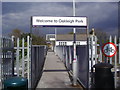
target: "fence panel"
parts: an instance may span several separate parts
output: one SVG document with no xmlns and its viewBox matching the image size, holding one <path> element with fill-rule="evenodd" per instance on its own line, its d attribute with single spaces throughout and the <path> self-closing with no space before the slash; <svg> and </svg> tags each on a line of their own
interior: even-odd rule
<svg viewBox="0 0 120 90">
<path fill-rule="evenodd" d="M 4 71 L 2 73 L 3 79 L 4 79 L 8 78 L 12 76 L 13 76 L 13 43 L 11 38 L 3 37 L 2 38 L 2 56 L 1 54 L 2 58 L 2 69 L 0 69 Z"/>
<path fill-rule="evenodd" d="M 114 55 L 116 56 L 110 57 L 103 56 L 102 52 L 101 51 L 102 51 L 101 48 L 103 47 L 99 47 L 101 46 L 96 43 L 100 41 L 98 40 L 94 42 L 98 45 L 96 46 L 100 48 L 99 49 L 95 48 L 97 51 L 99 51 L 99 52 L 96 52 L 94 53 L 100 57 L 97 57 L 96 60 L 100 62 L 109 63 L 113 65 L 114 67 L 112 70 L 112 71 L 114 74 L 114 80 L 115 88 L 120 87 L 120 73 L 119 75 L 120 71 L 120 62 L 119 64 L 120 58 L 120 43 L 119 39 L 115 36 L 114 38 L 111 36 L 110 36 L 108 41 L 106 38 L 106 41 L 113 42 L 117 47 L 118 49 L 116 54 Z M 90 48 L 93 48 L 94 45 L 93 46 L 91 43 Z M 90 83 L 94 83 L 94 81 L 90 80 Z M 92 38 L 91 40 L 90 38 L 90 42 L 93 42 Z M 91 66 L 90 66 L 91 68 L 93 67 Z M 106 43 L 108 42 L 104 42 Z M 92 80 L 92 77 L 91 78 Z"/>
<path fill-rule="evenodd" d="M 31 70 L 30 72 L 31 66 L 30 68 L 31 64 L 31 58 L 30 60 L 31 54 L 30 56 L 31 52 L 30 49 L 31 51 L 30 37 L 30 36 L 25 37 L 27 38 L 21 38 L 23 39 L 18 38 L 14 38 L 13 36 L 14 43 L 14 51 L 16 52 L 15 57 L 14 65 L 15 63 L 14 68 L 14 72 L 15 70 L 14 75 L 16 76 L 20 76 L 24 77 L 28 79 L 28 86 L 30 89 L 31 85 L 30 86 L 31 82 L 30 79 L 31 81 Z M 16 47 L 15 45 L 16 43 L 17 45 Z M 21 42 L 23 43 L 20 43 Z"/>
<path fill-rule="evenodd" d="M 78 60 L 77 58 L 78 62 L 78 78 L 82 85 L 86 88 L 88 87 L 88 83 L 89 79 L 88 77 L 89 73 L 89 66 L 88 55 L 87 50 L 88 52 L 87 47 L 87 45 L 81 46 L 82 45 L 78 46 L 77 47 L 77 56 Z"/>
<path fill-rule="evenodd" d="M 88 60 L 87 45 L 77 45 L 77 54 L 76 52 L 77 55 L 78 67 L 77 66 L 78 72 L 78 79 L 81 83 L 82 84 L 84 85 L 82 86 L 88 87 L 88 62 L 89 64 Z M 72 63 L 73 59 L 73 46 L 72 46 L 60 45 L 62 46 L 57 46 L 56 49 L 56 53 L 64 63 L 68 70 L 69 69 L 72 73 L 72 65 L 73 61 Z"/>
<path fill-rule="evenodd" d="M 115 35 L 114 39 L 111 35 L 109 39 L 103 40 L 107 42 L 107 41 L 115 43 L 118 49 L 116 55 L 113 57 L 105 57 L 102 52 L 102 48 L 98 43 L 98 42 L 100 43 L 104 43 L 99 41 L 95 35 L 90 35 L 89 39 L 88 37 L 88 42 L 87 44 L 89 45 L 89 49 L 86 47 L 88 47 L 86 44 L 85 46 L 77 45 L 77 52 L 78 68 L 78 77 L 80 81 L 83 85 L 83 86 L 88 87 L 88 86 L 91 87 L 94 83 L 93 77 L 92 73 L 94 73 L 93 65 L 94 65 L 101 62 L 108 63 L 112 64 L 114 67 L 112 70 L 113 74 L 114 72 L 115 88 L 120 87 L 120 38 L 118 39 Z M 73 48 L 72 46 L 60 45 L 58 46 L 56 46 L 56 53 L 60 58 L 65 63 L 66 67 L 72 71 L 72 67 L 73 53 Z M 90 54 L 89 55 L 89 56 L 86 55 Z M 89 52 L 87 51 L 89 50 Z M 88 57 L 90 58 L 87 58 Z"/>
<path fill-rule="evenodd" d="M 0 46 L 1 51 L 0 56 L 0 83 L 1 83 L 6 79 L 13 76 L 14 72 L 14 55 L 13 48 L 14 50 L 13 43 L 13 42 L 11 38 L 5 37 L 0 37 L 0 44 L 1 48 Z"/>
<path fill-rule="evenodd" d="M 47 50 L 45 49 L 47 49 L 46 46 L 34 45 L 32 47 L 32 58 L 31 65 L 32 63 L 31 70 L 31 87 L 34 88 L 35 88 L 42 74 L 43 67 L 45 60 L 45 58 Z"/>
<path fill-rule="evenodd" d="M 0 76 L 0 80 L 3 81 L 6 79 L 15 75 L 24 77 L 28 79 L 28 87 L 31 88 L 31 87 L 35 88 L 35 86 L 40 77 L 41 76 L 44 63 L 46 54 L 47 54 L 47 47 L 45 46 L 41 46 L 33 45 L 32 48 L 32 53 L 31 50 L 30 38 L 28 35 L 27 38 L 28 39 L 22 38 L 22 40 L 21 39 L 12 37 L 12 39 L 10 38 L 3 37 L 1 38 L 1 42 L 2 54 L 1 52 L 0 57 L 2 60 L 0 62 L 0 69 L 1 71 Z M 14 46 L 15 43 L 18 46 Z M 20 42 L 22 41 L 22 45 Z M 16 43 L 15 41 L 16 38 Z M 13 53 L 16 52 L 15 54 Z M 25 44 L 26 43 L 28 44 Z"/>
</svg>

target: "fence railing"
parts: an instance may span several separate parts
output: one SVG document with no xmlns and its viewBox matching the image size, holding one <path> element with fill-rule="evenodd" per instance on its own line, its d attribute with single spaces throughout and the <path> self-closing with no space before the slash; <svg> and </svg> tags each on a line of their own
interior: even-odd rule
<svg viewBox="0 0 120 90">
<path fill-rule="evenodd" d="M 87 52 L 87 45 L 77 45 L 76 49 L 77 53 L 76 51 L 77 57 L 77 64 L 78 62 L 77 68 L 78 76 L 77 74 L 78 78 L 78 79 L 84 87 L 87 87 L 89 79 L 88 81 L 88 71 L 89 73 L 88 69 L 88 65 Z M 57 46 L 56 49 L 56 53 L 59 57 L 64 63 L 67 68 L 68 69 L 69 69 L 71 73 L 73 72 L 72 68 L 73 64 L 72 66 L 73 62 L 73 46 L 67 46 L 63 45 L 61 46 Z"/>
<path fill-rule="evenodd" d="M 12 38 L 8 38 L 4 37 L 0 38 L 0 44 L 1 48 L 0 50 L 2 50 L 0 54 L 0 72 L 1 70 L 0 75 L 0 81 L 3 81 L 1 82 L 0 83 L 0 87 L 2 86 L 1 83 L 6 79 L 10 77 L 17 76 L 24 77 L 28 79 L 28 88 L 35 88 L 37 84 L 37 83 L 41 76 L 44 63 L 47 52 L 47 47 L 44 45 L 40 46 L 42 45 L 31 45 L 30 36 L 28 36 L 25 38 L 19 39 L 21 38 L 16 38 L 12 36 Z M 32 53 L 31 51 L 32 49 Z"/>
<path fill-rule="evenodd" d="M 115 37 L 117 36 L 113 37 L 111 36 L 107 39 L 109 40 L 106 39 L 107 42 L 104 43 L 111 42 L 113 42 L 117 47 L 117 54 L 116 52 L 115 56 L 111 57 L 107 57 L 102 54 L 102 46 L 101 46 L 96 43 L 101 41 L 97 40 L 97 37 L 96 36 L 92 36 L 91 38 L 90 36 L 90 41 L 92 44 L 92 46 L 89 46 L 92 48 L 91 51 L 92 52 L 93 50 L 93 47 L 96 46 L 95 49 L 96 50 L 95 55 L 99 57 L 94 58 L 92 53 L 91 55 L 91 57 L 90 58 L 92 63 L 95 62 L 95 64 L 99 62 L 103 62 L 112 64 L 114 66 L 112 70 L 112 71 L 114 74 L 114 80 L 115 88 L 120 87 L 120 38 Z M 93 42 L 93 38 L 95 41 L 95 43 L 93 44 L 94 40 Z M 94 65 L 93 63 L 92 66 Z M 100 49 L 97 49 L 98 48 Z"/>
<path fill-rule="evenodd" d="M 43 71 L 41 70 L 43 70 L 43 66 L 45 61 L 45 59 L 47 52 L 47 48 L 44 44 L 44 46 L 38 45 L 32 45 L 32 54 L 31 67 L 31 87 L 34 88 L 35 88 L 41 76 Z"/>
<path fill-rule="evenodd" d="M 44 65 L 45 57 L 47 53 L 47 48 L 44 44 L 43 46 L 39 45 L 31 45 L 30 36 L 27 36 L 27 40 L 24 38 L 21 39 L 21 40 L 18 38 L 16 38 L 16 47 L 14 47 L 15 53 L 15 68 L 14 66 L 15 73 L 14 73 L 15 75 L 24 77 L 28 79 L 28 88 L 35 88 L 40 77 L 41 76 L 43 67 L 42 66 Z"/>
<path fill-rule="evenodd" d="M 14 74 L 18 76 L 27 77 L 28 78 L 29 77 L 29 73 L 30 73 L 28 69 L 29 69 L 30 55 L 30 38 L 31 37 L 27 36 L 27 44 L 25 47 L 25 40 L 26 39 L 22 38 L 22 46 L 20 46 L 20 40 L 21 39 L 17 38 L 17 47 L 14 47 L 15 53 L 15 60 L 16 58 L 15 62 L 15 66 L 14 70 L 15 68 L 15 73 Z"/>
<path fill-rule="evenodd" d="M 14 57 L 15 55 L 14 60 L 15 58 L 14 63 L 14 74 L 15 76 L 19 76 L 24 77 L 28 79 L 28 87 L 31 87 L 30 83 L 31 81 L 30 82 L 31 78 L 31 71 L 30 73 L 31 67 L 31 46 L 30 42 L 31 44 L 30 40 L 30 36 L 25 37 L 27 38 L 21 38 L 23 39 L 17 38 L 12 37 L 12 38 L 14 42 L 14 54 L 15 52 Z"/>
<path fill-rule="evenodd" d="M 0 51 L 1 49 L 0 54 L 0 83 L 2 84 L 3 81 L 8 78 L 13 76 L 14 74 L 14 53 L 13 49 L 14 51 L 13 43 L 12 39 L 7 37 L 0 37 Z M 3 85 L 0 86 L 1 88 L 2 86 Z"/>
<path fill-rule="evenodd" d="M 106 40 L 106 41 L 115 43 L 117 47 L 118 51 L 117 49 L 117 54 L 113 57 L 105 57 L 102 53 L 101 47 L 100 44 L 98 44 L 99 41 L 95 35 L 90 35 L 90 37 L 88 39 L 88 44 L 86 45 L 77 45 L 77 52 L 76 52 L 77 54 L 78 68 L 77 67 L 78 71 L 78 79 L 85 88 L 90 88 L 92 86 L 93 82 L 93 78 L 91 74 L 91 72 L 95 72 L 93 70 L 93 65 L 94 65 L 101 62 L 109 63 L 113 65 L 115 67 L 112 70 L 112 71 L 114 74 L 114 78 L 115 88 L 119 87 L 120 85 L 120 38 L 118 39 L 117 40 L 116 36 L 113 38 L 110 36 L 108 40 Z M 72 46 L 60 45 L 58 46 L 56 46 L 56 53 L 60 58 L 65 63 L 66 67 L 72 71 L 72 67 L 73 53 L 73 48 Z"/>
</svg>

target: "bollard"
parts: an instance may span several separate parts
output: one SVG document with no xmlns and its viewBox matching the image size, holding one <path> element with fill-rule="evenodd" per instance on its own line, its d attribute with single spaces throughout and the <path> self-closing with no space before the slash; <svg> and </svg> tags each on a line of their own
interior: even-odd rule
<svg viewBox="0 0 120 90">
<path fill-rule="evenodd" d="M 114 77 L 112 71 L 111 73 L 111 68 L 113 68 L 113 65 L 106 63 L 101 63 L 97 64 L 93 66 L 95 69 L 95 78 L 94 76 L 95 80 L 95 88 L 99 88 L 106 89 L 114 90 Z"/>
<path fill-rule="evenodd" d="M 13 77 L 6 79 L 4 82 L 4 90 L 28 90 L 28 80 L 26 78 L 18 77 Z"/>
</svg>

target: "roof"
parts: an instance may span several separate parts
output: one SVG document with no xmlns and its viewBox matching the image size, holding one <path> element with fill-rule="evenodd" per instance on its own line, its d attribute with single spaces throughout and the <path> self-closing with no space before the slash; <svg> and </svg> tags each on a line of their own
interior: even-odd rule
<svg viewBox="0 0 120 90">
<path fill-rule="evenodd" d="M 73 41 L 73 34 L 60 34 L 56 35 L 56 40 L 59 41 Z M 87 34 L 76 34 L 76 40 L 79 41 L 86 41 L 87 39 Z"/>
</svg>

